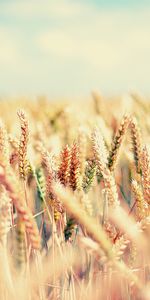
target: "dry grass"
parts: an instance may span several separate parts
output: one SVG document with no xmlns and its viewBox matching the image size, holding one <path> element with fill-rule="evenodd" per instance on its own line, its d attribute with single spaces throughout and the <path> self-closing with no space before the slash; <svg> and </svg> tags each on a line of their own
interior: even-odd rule
<svg viewBox="0 0 150 300">
<path fill-rule="evenodd" d="M 150 125 L 149 120 L 150 106 L 149 102 L 135 94 L 123 99 L 106 101 L 97 93 L 93 93 L 90 101 L 78 103 L 52 103 L 43 98 L 30 102 L 26 99 L 0 101 L 1 112 L 0 133 L 0 279 L 0 299 L 5 300 L 30 299 L 51 300 L 94 300 L 104 299 L 113 300 L 150 300 L 150 246 L 149 242 L 150 230 L 150 157 L 149 153 L 150 137 Z M 11 104 L 11 115 L 9 108 Z"/>
</svg>

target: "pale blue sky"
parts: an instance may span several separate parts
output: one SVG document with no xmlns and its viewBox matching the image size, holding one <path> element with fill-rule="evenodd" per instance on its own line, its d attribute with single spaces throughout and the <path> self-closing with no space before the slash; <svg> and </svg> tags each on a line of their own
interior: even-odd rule
<svg viewBox="0 0 150 300">
<path fill-rule="evenodd" d="M 0 94 L 17 95 L 47 94 L 53 97 L 62 96 L 85 96 L 90 94 L 91 90 L 95 89 L 107 94 L 123 93 L 132 90 L 150 94 L 150 1 L 139 0 L 113 0 L 101 0 L 97 1 L 87 0 L 66 0 L 62 1 L 52 0 L 6 0 L 0 1 Z"/>
</svg>

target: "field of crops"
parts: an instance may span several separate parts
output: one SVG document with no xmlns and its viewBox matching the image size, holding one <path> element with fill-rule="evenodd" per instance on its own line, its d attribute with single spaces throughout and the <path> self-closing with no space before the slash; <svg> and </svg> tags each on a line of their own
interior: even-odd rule
<svg viewBox="0 0 150 300">
<path fill-rule="evenodd" d="M 69 102 L 65 101 L 52 102 L 43 97 L 36 99 L 0 100 L 0 256 L 0 300 L 133 300 L 146 300 L 150 299 L 150 193 L 150 102 L 137 94 L 133 94 L 115 99 L 105 99 L 95 91 L 87 101 Z"/>
</svg>

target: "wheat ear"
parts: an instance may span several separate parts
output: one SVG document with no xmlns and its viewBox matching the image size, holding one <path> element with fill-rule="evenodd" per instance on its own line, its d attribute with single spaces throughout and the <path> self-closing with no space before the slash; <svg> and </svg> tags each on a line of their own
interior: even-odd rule
<svg viewBox="0 0 150 300">
<path fill-rule="evenodd" d="M 71 153 L 70 170 L 70 175 L 69 179 L 70 187 L 71 187 L 74 192 L 76 189 L 79 190 L 81 189 L 81 183 L 80 172 L 80 168 L 79 151 L 79 147 L 77 143 L 74 143 L 71 149 Z"/>
<path fill-rule="evenodd" d="M 130 125 L 132 138 L 133 150 L 134 156 L 137 172 L 138 173 L 142 172 L 141 171 L 141 159 L 142 147 L 141 132 L 137 122 L 136 118 L 132 117 L 131 120 Z"/>
<path fill-rule="evenodd" d="M 4 169 L 0 169 L 0 179 L 5 188 L 8 192 L 8 194 L 14 205 L 15 206 L 19 216 L 21 217 L 24 222 L 26 227 L 26 231 L 28 232 L 32 247 L 35 249 L 39 249 L 40 247 L 40 238 L 38 229 L 35 221 L 29 209 L 25 204 L 18 196 L 18 191 L 16 191 L 10 180 L 6 175 L 3 170 Z"/>
<path fill-rule="evenodd" d="M 92 134 L 93 150 L 95 159 L 97 166 L 103 177 L 104 182 L 107 195 L 108 199 L 108 202 L 109 206 L 113 206 L 115 207 L 119 205 L 119 202 L 117 190 L 114 178 L 111 173 L 107 166 L 108 159 L 107 158 L 107 152 L 103 138 L 97 127 L 93 132 Z"/>
<path fill-rule="evenodd" d="M 136 180 L 132 180 L 131 185 L 132 190 L 135 198 L 136 204 L 135 209 L 136 207 L 136 212 L 137 220 L 140 221 L 140 220 L 145 218 L 148 214 L 148 206 L 145 200 L 144 200 L 142 191 Z"/>
<path fill-rule="evenodd" d="M 64 186 L 68 185 L 69 181 L 70 174 L 70 170 L 71 154 L 70 149 L 68 145 L 66 145 L 63 149 L 61 153 L 61 161 L 58 172 L 58 178 L 60 181 Z"/>
<path fill-rule="evenodd" d="M 120 125 L 117 131 L 113 141 L 111 150 L 109 155 L 108 162 L 108 166 L 110 170 L 110 171 L 114 171 L 115 168 L 119 157 L 119 152 L 123 141 L 125 137 L 126 132 L 130 123 L 130 117 L 126 115 L 125 115 L 122 120 Z"/>
<path fill-rule="evenodd" d="M 27 163 L 27 149 L 29 134 L 29 127 L 27 118 L 25 112 L 23 110 L 19 110 L 17 113 L 20 120 L 21 130 L 20 142 L 19 147 L 19 154 L 18 152 L 19 158 L 19 167 L 20 177 L 25 180 L 26 179 Z"/>
<path fill-rule="evenodd" d="M 149 206 L 150 202 L 150 158 L 146 145 L 143 149 L 141 157 L 141 163 L 142 179 L 142 185 L 143 189 L 144 199 L 148 204 Z"/>
</svg>

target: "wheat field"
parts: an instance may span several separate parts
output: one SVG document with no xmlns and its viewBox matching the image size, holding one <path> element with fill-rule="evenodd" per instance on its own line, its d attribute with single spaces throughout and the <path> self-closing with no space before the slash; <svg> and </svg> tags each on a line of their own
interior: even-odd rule
<svg viewBox="0 0 150 300">
<path fill-rule="evenodd" d="M 0 249 L 0 300 L 38 300 L 135 300 L 150 299 L 150 242 L 150 151 L 150 101 L 135 93 L 119 98 L 107 100 L 97 92 L 93 92 L 87 101 L 75 102 L 59 101 L 55 103 L 43 97 L 31 100 L 23 98 L 14 100 L 6 99 L 0 101 Z"/>
</svg>

